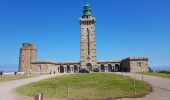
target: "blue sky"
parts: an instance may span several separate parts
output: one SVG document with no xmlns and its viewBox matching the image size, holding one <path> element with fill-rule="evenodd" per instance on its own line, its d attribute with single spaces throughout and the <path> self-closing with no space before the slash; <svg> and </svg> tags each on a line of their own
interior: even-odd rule
<svg viewBox="0 0 170 100">
<path fill-rule="evenodd" d="M 79 19 L 82 15 L 83 5 L 87 2 L 91 3 L 93 16 L 95 16 L 97 20 L 96 26 L 97 56 L 98 60 L 119 60 L 131 56 L 147 56 L 151 59 L 149 62 L 151 66 L 170 66 L 170 1 L 168 0 L 102 0 L 1 0 L 0 3 L 0 68 L 8 68 L 17 69 L 19 60 L 19 49 L 22 45 L 23 42 L 28 42 L 34 44 L 38 47 L 38 60 L 47 60 L 59 62 L 60 61 L 79 61 L 80 57 L 80 32 Z"/>
</svg>

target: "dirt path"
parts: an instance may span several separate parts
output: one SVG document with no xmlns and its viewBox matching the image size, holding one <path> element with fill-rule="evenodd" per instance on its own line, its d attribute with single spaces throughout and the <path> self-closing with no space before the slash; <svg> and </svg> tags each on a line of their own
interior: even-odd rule
<svg viewBox="0 0 170 100">
<path fill-rule="evenodd" d="M 150 83 L 153 89 L 153 92 L 152 92 L 144 97 L 142 98 L 124 98 L 119 100 L 170 100 L 170 79 L 166 78 L 157 77 L 157 76 L 141 75 L 137 74 L 135 75 L 136 79 L 142 80 L 142 76 L 143 76 L 143 80 L 149 83 L 149 85 Z M 126 76 L 126 75 L 131 77 L 132 79 L 134 76 L 134 74 L 128 73 L 129 74 L 123 73 L 116 73 L 119 74 Z"/>
<path fill-rule="evenodd" d="M 10 81 L 0 83 L 0 100 L 35 100 L 32 98 L 30 99 L 29 97 L 25 97 L 21 96 L 14 92 L 14 90 L 15 88 L 23 85 L 26 84 L 33 82 L 34 82 L 45 79 L 52 77 L 58 76 L 59 75 L 63 75 L 61 74 L 54 74 L 56 75 L 52 74 L 54 75 L 43 75 L 35 77 L 25 79 Z"/>
</svg>

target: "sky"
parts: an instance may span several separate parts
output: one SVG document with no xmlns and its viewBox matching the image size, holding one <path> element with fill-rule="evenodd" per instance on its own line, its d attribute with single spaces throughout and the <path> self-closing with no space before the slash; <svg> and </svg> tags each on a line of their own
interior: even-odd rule
<svg viewBox="0 0 170 100">
<path fill-rule="evenodd" d="M 38 49 L 38 60 L 45 60 L 58 62 L 71 61 L 80 61 L 80 30 L 79 19 L 82 15 L 83 5 L 88 2 L 92 7 L 92 14 L 96 19 L 96 34 L 97 56 L 97 60 L 101 61 L 106 60 L 120 60 L 128 57 L 132 57 L 145 56 L 149 57 L 149 65 L 153 68 L 161 68 L 170 69 L 170 5 L 170 0 L 0 0 L 0 69 L 11 69 L 9 70 L 17 69 L 19 61 L 19 50 L 24 42 L 28 42 L 36 45 Z"/>
</svg>

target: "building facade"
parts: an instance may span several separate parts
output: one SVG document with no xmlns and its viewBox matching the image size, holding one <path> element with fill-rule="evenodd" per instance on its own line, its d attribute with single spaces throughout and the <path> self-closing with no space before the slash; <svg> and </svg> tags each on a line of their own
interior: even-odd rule
<svg viewBox="0 0 170 100">
<path fill-rule="evenodd" d="M 91 7 L 89 4 L 85 4 L 84 7 L 83 15 L 80 19 L 80 61 L 78 62 L 59 62 L 41 61 L 37 61 L 37 50 L 36 46 L 28 43 L 23 43 L 23 47 L 21 49 L 20 47 L 19 67 L 19 71 L 22 72 L 26 72 L 45 73 L 77 73 L 81 71 L 82 70 L 92 71 L 107 72 L 134 72 L 149 71 L 148 60 L 148 58 L 146 57 L 131 57 L 118 61 L 97 61 L 96 50 L 96 36 L 95 27 L 96 21 L 95 17 L 92 16 L 91 11 Z"/>
</svg>

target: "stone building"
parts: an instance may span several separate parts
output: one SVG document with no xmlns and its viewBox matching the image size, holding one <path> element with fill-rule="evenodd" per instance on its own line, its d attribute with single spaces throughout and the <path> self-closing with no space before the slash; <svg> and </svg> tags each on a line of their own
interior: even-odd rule
<svg viewBox="0 0 170 100">
<path fill-rule="evenodd" d="M 23 43 L 23 47 L 20 50 L 19 69 L 20 72 L 26 72 L 45 73 L 77 73 L 81 70 L 84 69 L 88 71 L 110 72 L 134 72 L 149 71 L 148 62 L 148 58 L 146 57 L 131 57 L 118 61 L 97 61 L 96 50 L 96 36 L 95 27 L 96 21 L 95 17 L 92 16 L 91 12 L 91 8 L 89 4 L 85 4 L 84 7 L 83 15 L 80 19 L 80 61 L 78 62 L 59 62 L 41 61 L 37 61 L 37 50 L 36 46 L 28 43 Z"/>
<path fill-rule="evenodd" d="M 121 62 L 122 71 L 133 72 L 145 72 L 149 71 L 148 62 L 148 58 L 146 57 L 128 57 L 130 58 L 123 59 Z"/>
<path fill-rule="evenodd" d="M 19 63 L 19 71 L 21 71 L 25 72 L 29 70 L 30 70 L 31 62 L 36 62 L 37 60 L 37 51 L 36 46 L 33 45 L 28 43 L 24 43 L 23 46 L 23 48 L 20 48 L 20 52 Z"/>
</svg>

